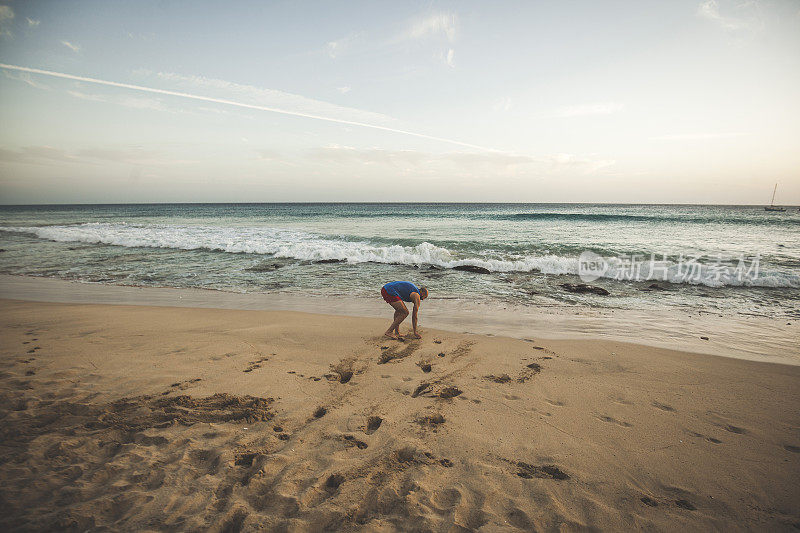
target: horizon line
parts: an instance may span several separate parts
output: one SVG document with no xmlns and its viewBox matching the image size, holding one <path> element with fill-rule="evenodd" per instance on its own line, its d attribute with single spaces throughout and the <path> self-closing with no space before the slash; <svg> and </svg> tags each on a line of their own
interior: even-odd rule
<svg viewBox="0 0 800 533">
<path fill-rule="evenodd" d="M 432 201 L 428 202 L 406 201 L 376 201 L 283 201 L 261 202 L 169 202 L 110 202 L 76 203 L 0 203 L 0 208 L 7 207 L 38 207 L 61 206 L 83 206 L 160 205 L 245 205 L 328 204 L 351 205 L 499 205 L 581 205 L 636 206 L 704 206 L 727 207 L 765 207 L 769 205 L 764 203 L 737 203 L 725 204 L 703 203 L 684 203 L 680 202 L 668 203 L 634 202 L 563 202 L 551 201 L 547 202 L 483 201 Z M 795 208 L 800 208 L 800 205 L 781 204 L 774 207 Z"/>
</svg>

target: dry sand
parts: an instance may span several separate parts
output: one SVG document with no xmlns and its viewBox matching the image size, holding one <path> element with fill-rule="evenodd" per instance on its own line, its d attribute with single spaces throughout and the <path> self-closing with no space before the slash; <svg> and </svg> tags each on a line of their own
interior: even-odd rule
<svg viewBox="0 0 800 533">
<path fill-rule="evenodd" d="M 530 341 L 423 329 L 424 339 L 400 343 L 379 337 L 389 320 L 365 319 L 287 312 L 43 303 L 1 300 L 0 397 L 0 529 L 5 530 L 237 530 L 305 531 L 367 529 L 371 531 L 662 530 L 800 530 L 800 367 L 746 361 L 608 341 Z"/>
</svg>

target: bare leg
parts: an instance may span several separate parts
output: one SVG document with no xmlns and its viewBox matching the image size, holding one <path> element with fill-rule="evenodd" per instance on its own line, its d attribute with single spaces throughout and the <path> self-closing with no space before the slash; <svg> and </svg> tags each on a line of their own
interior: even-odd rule
<svg viewBox="0 0 800 533">
<path fill-rule="evenodd" d="M 392 324 L 390 326 L 385 333 L 385 336 L 395 339 L 400 339 L 399 326 L 408 315 L 409 313 L 402 301 L 398 301 L 389 303 L 395 310 Z"/>
</svg>

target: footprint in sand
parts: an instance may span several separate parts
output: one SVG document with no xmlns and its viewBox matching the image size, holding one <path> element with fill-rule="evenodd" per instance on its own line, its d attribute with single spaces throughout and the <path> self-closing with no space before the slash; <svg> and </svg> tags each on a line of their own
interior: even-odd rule
<svg viewBox="0 0 800 533">
<path fill-rule="evenodd" d="M 246 453 L 240 453 L 236 455 L 234 462 L 235 466 L 240 466 L 251 467 L 255 458 L 261 454 L 254 452 L 250 452 Z"/>
<path fill-rule="evenodd" d="M 679 500 L 675 500 L 675 504 L 679 507 L 688 510 L 696 510 L 696 508 L 692 503 L 687 500 L 683 499 L 677 499 Z"/>
<path fill-rule="evenodd" d="M 618 420 L 612 417 L 605 415 L 598 415 L 597 418 L 605 422 L 614 424 L 618 425 L 622 427 L 626 427 L 628 428 L 633 425 L 627 422 Z"/>
<path fill-rule="evenodd" d="M 730 425 L 726 425 L 722 428 L 729 432 L 737 434 L 744 434 L 748 432 L 744 429 L 736 426 Z"/>
<path fill-rule="evenodd" d="M 428 415 L 416 419 L 416 422 L 421 425 L 424 426 L 436 427 L 442 424 L 446 421 L 443 415 L 439 413 Z"/>
<path fill-rule="evenodd" d="M 800 453 L 800 446 L 788 445 L 784 445 L 783 448 L 788 451 L 794 453 Z"/>
<path fill-rule="evenodd" d="M 269 358 L 267 357 L 263 357 L 261 358 L 250 362 L 248 367 L 242 371 L 246 373 L 252 372 L 252 371 L 262 367 L 262 363 L 263 363 L 269 360 Z"/>
<path fill-rule="evenodd" d="M 675 411 L 675 408 L 664 403 L 653 401 L 653 405 L 656 409 L 660 409 L 663 411 L 668 411 L 672 413 L 676 412 Z"/>
<path fill-rule="evenodd" d="M 331 381 L 337 381 L 343 384 L 349 383 L 354 374 L 354 366 L 355 360 L 351 358 L 352 359 L 344 359 L 335 365 L 331 365 L 332 374 L 326 374 L 325 377 Z"/>
<path fill-rule="evenodd" d="M 381 417 L 373 415 L 368 418 L 366 426 L 365 433 L 369 434 L 373 433 L 379 429 L 383 421 Z"/>
<path fill-rule="evenodd" d="M 713 437 L 708 436 L 700 433 L 695 432 L 691 431 L 693 432 L 689 432 L 689 434 L 695 437 L 703 438 L 704 439 L 712 443 L 717 444 L 722 443 L 722 441 Z"/>
<path fill-rule="evenodd" d="M 200 472 L 204 474 L 213 475 L 217 473 L 221 463 L 220 453 L 218 451 L 211 449 L 202 449 L 198 450 L 193 450 L 188 453 L 188 463 Z"/>
<path fill-rule="evenodd" d="M 169 387 L 176 388 L 180 390 L 186 390 L 192 383 L 196 383 L 203 380 L 201 378 L 196 378 L 192 379 L 174 383 Z M 161 394 L 164 395 L 168 394 L 173 391 L 167 391 Z"/>
<path fill-rule="evenodd" d="M 537 363 L 528 363 L 525 367 L 520 374 L 516 381 L 519 383 L 523 383 L 530 379 L 534 376 L 538 374 L 542 371 L 542 367 Z"/>
<path fill-rule="evenodd" d="M 357 447 L 359 449 L 366 449 L 368 446 L 368 444 L 355 438 L 354 436 L 350 435 L 344 435 L 342 439 L 351 446 Z"/>
<path fill-rule="evenodd" d="M 462 394 L 462 391 L 456 387 L 450 386 L 442 389 L 436 394 L 439 398 L 448 399 L 456 397 Z"/>
<path fill-rule="evenodd" d="M 385 364 L 397 360 L 403 359 L 410 356 L 420 347 L 420 343 L 412 341 L 409 345 L 398 351 L 397 347 L 393 347 L 386 350 L 382 350 L 377 364 Z"/>
<path fill-rule="evenodd" d="M 324 484 L 325 489 L 330 492 L 335 492 L 339 487 L 345 480 L 344 476 L 340 474 L 331 474 L 326 480 Z"/>
<path fill-rule="evenodd" d="M 546 399 L 546 402 L 550 404 L 550 405 L 562 407 L 566 405 L 566 403 L 562 401 L 556 400 Z"/>
<path fill-rule="evenodd" d="M 542 479 L 565 480 L 570 479 L 570 476 L 555 465 L 546 465 L 536 466 L 520 461 L 516 462 L 517 469 L 516 475 L 525 479 L 537 478 Z"/>
<path fill-rule="evenodd" d="M 431 387 L 431 383 L 424 382 L 419 385 L 416 388 L 411 395 L 412 398 L 415 398 L 422 394 L 428 392 Z"/>
<path fill-rule="evenodd" d="M 535 529 L 528 516 L 525 512 L 516 507 L 509 510 L 506 515 L 508 523 L 515 527 L 524 531 L 533 531 Z"/>
</svg>

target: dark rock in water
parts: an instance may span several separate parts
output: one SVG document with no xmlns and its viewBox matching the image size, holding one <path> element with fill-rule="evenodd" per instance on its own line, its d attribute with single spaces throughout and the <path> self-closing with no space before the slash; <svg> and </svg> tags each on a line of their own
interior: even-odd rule
<svg viewBox="0 0 800 533">
<path fill-rule="evenodd" d="M 262 263 L 264 264 L 255 265 L 251 267 L 245 269 L 245 271 L 254 272 L 270 272 L 279 269 L 282 265 L 275 263 Z"/>
<path fill-rule="evenodd" d="M 323 260 L 318 260 L 314 262 L 317 264 L 322 264 L 341 263 L 346 261 L 342 259 L 321 259 Z"/>
<path fill-rule="evenodd" d="M 7 250 L 3 249 L 0 249 L 0 252 L 4 252 Z"/>
<path fill-rule="evenodd" d="M 649 290 L 664 291 L 668 290 L 668 289 L 656 283 L 651 283 L 648 287 Z"/>
<path fill-rule="evenodd" d="M 601 287 L 594 286 L 585 284 L 577 284 L 566 283 L 559 285 L 563 288 L 569 292 L 576 293 L 590 293 L 600 295 L 610 295 L 609 291 Z"/>
<path fill-rule="evenodd" d="M 701 340 L 705 340 L 708 341 L 709 339 L 709 337 L 705 336 L 701 336 L 700 338 Z"/>
<path fill-rule="evenodd" d="M 453 267 L 454 270 L 465 271 L 474 273 L 485 274 L 489 274 L 491 271 L 483 267 L 472 265 L 461 265 Z"/>
</svg>

